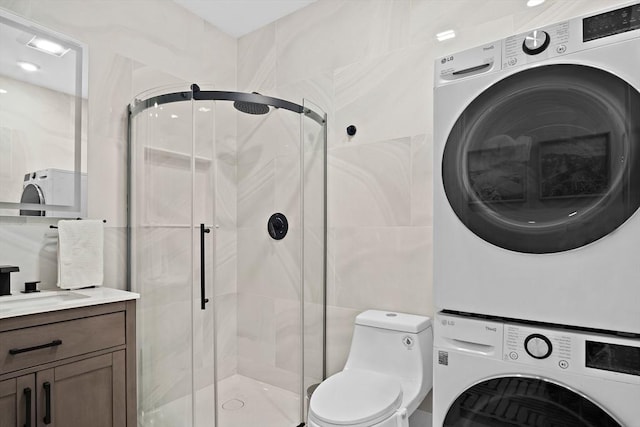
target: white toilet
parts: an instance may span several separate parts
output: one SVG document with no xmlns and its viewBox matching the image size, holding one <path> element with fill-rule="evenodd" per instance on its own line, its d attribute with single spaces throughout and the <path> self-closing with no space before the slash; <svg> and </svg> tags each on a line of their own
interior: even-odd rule
<svg viewBox="0 0 640 427">
<path fill-rule="evenodd" d="M 432 388 L 432 360 L 433 332 L 430 318 L 416 315 L 370 310 L 356 316 L 354 333 L 349 355 L 344 370 L 328 378 L 318 386 L 311 397 L 309 407 L 308 426 L 313 427 L 404 427 L 409 425 L 408 419 Z"/>
</svg>

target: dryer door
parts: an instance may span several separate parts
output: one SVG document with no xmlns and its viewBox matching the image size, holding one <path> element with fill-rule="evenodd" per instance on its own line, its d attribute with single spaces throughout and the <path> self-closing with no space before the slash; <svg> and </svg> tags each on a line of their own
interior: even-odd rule
<svg viewBox="0 0 640 427">
<path fill-rule="evenodd" d="M 557 64 L 536 67 L 511 75 L 490 87 L 468 105 L 451 130 L 443 153 L 442 175 L 445 192 L 451 206 L 464 225 L 481 238 L 502 248 L 525 253 L 549 253 L 565 251 L 587 245 L 610 233 L 626 221 L 640 207 L 640 93 L 619 77 L 599 69 L 582 65 Z"/>
<path fill-rule="evenodd" d="M 443 427 L 505 427 L 509 426 L 518 427 L 554 426 L 573 427 L 623 427 L 613 417 L 584 396 L 557 384 L 540 378 L 516 377 L 502 377 L 485 381 L 475 385 L 464 392 L 454 401 L 447 414 L 443 423 Z"/>
<path fill-rule="evenodd" d="M 41 189 L 38 185 L 34 184 L 28 184 L 24 187 L 20 202 L 21 203 L 45 204 L 45 201 L 43 193 Z M 45 216 L 45 211 L 31 210 L 26 210 L 20 209 L 20 216 Z"/>
</svg>

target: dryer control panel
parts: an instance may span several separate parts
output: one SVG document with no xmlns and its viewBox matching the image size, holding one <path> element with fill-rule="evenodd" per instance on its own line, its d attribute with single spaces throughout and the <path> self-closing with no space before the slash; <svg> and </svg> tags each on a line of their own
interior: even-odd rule
<svg viewBox="0 0 640 427">
<path fill-rule="evenodd" d="M 572 34 L 572 24 L 569 20 L 561 23 L 545 27 L 541 29 L 512 36 L 504 40 L 503 47 L 503 61 L 502 65 L 503 69 L 524 65 L 532 61 L 536 62 L 547 58 L 564 54 L 571 49 L 570 40 L 577 39 L 576 34 Z"/>
<path fill-rule="evenodd" d="M 579 17 L 535 29 L 484 45 L 438 58 L 435 64 L 435 87 L 456 81 L 499 70 L 514 69 L 532 64 L 541 64 L 550 59 L 609 44 L 640 37 L 640 3 L 597 14 Z"/>
</svg>

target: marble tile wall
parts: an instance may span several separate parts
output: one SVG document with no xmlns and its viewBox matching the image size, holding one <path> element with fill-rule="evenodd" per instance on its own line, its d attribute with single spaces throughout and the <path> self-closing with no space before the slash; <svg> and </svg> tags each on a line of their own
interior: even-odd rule
<svg viewBox="0 0 640 427">
<path fill-rule="evenodd" d="M 537 8 L 527 8 L 523 0 L 349 0 L 321 0 L 238 40 L 238 86 L 240 90 L 255 91 L 296 101 L 309 97 L 329 114 L 328 148 L 328 208 L 329 212 L 328 249 L 328 374 L 342 369 L 348 353 L 355 317 L 360 311 L 371 308 L 432 315 L 432 195 L 433 63 L 435 58 L 547 24 L 625 2 L 601 0 L 549 0 Z M 260 348 L 273 358 L 277 310 L 261 310 L 261 329 L 270 324 L 269 334 L 260 336 Z M 239 225 L 261 206 L 239 191 Z M 253 182 L 266 184 L 274 179 L 273 166 L 253 172 Z M 440 43 L 435 40 L 435 33 L 453 28 L 458 35 L 455 39 Z M 251 236 L 239 232 L 238 247 L 248 246 Z M 239 150 L 239 165 L 256 157 Z M 348 137 L 344 129 L 350 124 L 357 126 L 357 135 Z M 256 331 L 242 330 L 240 340 L 249 341 Z M 244 302 L 255 310 L 253 295 Z M 244 286 L 240 264 L 238 286 Z M 270 273 L 264 270 L 263 280 L 268 281 Z M 243 177 L 239 174 L 239 187 L 243 187 Z"/>
</svg>

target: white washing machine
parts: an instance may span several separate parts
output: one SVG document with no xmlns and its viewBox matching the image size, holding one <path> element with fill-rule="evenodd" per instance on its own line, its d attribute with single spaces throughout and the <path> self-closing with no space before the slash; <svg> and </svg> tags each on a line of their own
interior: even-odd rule
<svg viewBox="0 0 640 427">
<path fill-rule="evenodd" d="M 84 219 L 87 215 L 87 173 L 80 174 L 80 190 L 79 194 L 80 200 L 80 209 L 74 208 L 76 194 L 75 189 L 76 184 L 75 180 L 76 176 L 74 171 L 55 169 L 46 169 L 25 174 L 23 185 L 23 192 L 19 203 L 26 203 L 55 206 L 57 209 L 38 210 L 20 209 L 20 216 L 27 216 L 65 217 L 70 218 L 79 217 Z"/>
<path fill-rule="evenodd" d="M 544 328 L 512 323 L 506 323 L 461 316 L 438 314 L 435 321 L 434 364 L 434 394 L 433 425 L 440 427 L 497 427 L 559 426 L 566 427 L 640 427 L 640 340 L 557 328 Z"/>
<path fill-rule="evenodd" d="M 434 292 L 436 309 L 640 334 L 640 217 L 637 213 L 640 202 L 640 3 L 563 22 L 436 60 L 434 152 Z"/>
</svg>

